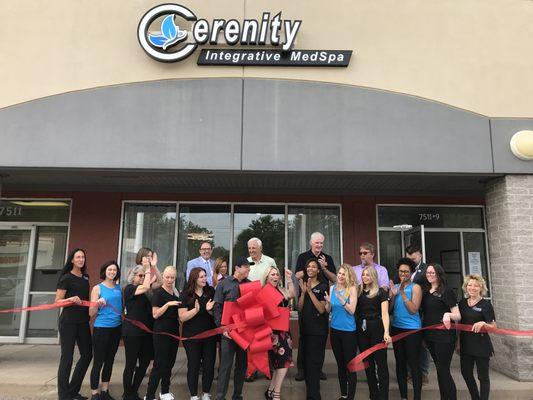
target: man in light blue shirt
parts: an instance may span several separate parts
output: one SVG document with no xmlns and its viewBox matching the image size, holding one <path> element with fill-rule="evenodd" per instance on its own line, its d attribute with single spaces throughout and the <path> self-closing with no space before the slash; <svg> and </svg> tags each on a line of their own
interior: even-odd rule
<svg viewBox="0 0 533 400">
<path fill-rule="evenodd" d="M 211 259 L 211 257 L 213 250 L 213 246 L 211 242 L 205 241 L 201 243 L 199 251 L 200 257 L 191 260 L 187 262 L 186 275 L 186 279 L 188 280 L 190 273 L 192 269 L 198 267 L 203 268 L 206 272 L 207 280 L 209 285 L 213 286 L 213 275 L 215 260 Z"/>
</svg>

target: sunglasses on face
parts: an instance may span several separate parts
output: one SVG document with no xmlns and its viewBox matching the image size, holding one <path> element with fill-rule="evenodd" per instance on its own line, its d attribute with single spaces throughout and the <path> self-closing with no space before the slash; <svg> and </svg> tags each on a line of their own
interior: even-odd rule
<svg viewBox="0 0 533 400">
<path fill-rule="evenodd" d="M 137 276 L 142 278 L 146 276 L 143 274 L 138 274 Z"/>
<path fill-rule="evenodd" d="M 366 251 L 362 251 L 358 253 L 360 254 L 358 255 L 363 256 L 367 256 L 365 255 L 370 254 L 370 252 Z"/>
</svg>

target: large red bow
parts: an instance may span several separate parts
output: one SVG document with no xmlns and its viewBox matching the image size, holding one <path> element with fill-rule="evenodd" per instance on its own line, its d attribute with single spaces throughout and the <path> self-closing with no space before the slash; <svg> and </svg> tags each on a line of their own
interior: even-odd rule
<svg viewBox="0 0 533 400">
<path fill-rule="evenodd" d="M 239 328 L 231 330 L 229 334 L 236 344 L 248 353 L 247 376 L 258 370 L 270 378 L 270 372 L 268 356 L 268 352 L 273 346 L 271 335 L 273 330 L 289 331 L 289 320 L 290 312 L 288 308 L 277 306 L 283 299 L 283 295 L 274 287 L 268 283 L 262 288 L 260 280 L 240 285 L 240 296 L 236 302 L 224 302 L 221 324 L 226 325 L 244 322 L 246 323 Z"/>
</svg>

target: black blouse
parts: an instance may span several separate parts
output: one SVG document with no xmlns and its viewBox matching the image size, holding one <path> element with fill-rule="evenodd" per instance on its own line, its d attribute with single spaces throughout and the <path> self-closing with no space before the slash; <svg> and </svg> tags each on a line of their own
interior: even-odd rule
<svg viewBox="0 0 533 400">
<path fill-rule="evenodd" d="M 487 333 L 483 333 L 467 332 L 461 331 L 460 336 L 460 353 L 463 354 L 479 357 L 488 357 L 492 356 L 494 352 L 490 337 Z M 461 315 L 461 322 L 464 324 L 472 325 L 478 322 L 483 321 L 489 324 L 495 321 L 495 315 L 494 310 L 491 304 L 488 300 L 482 299 L 472 307 L 469 306 L 467 299 L 462 299 L 459 303 L 459 308 Z"/>
<path fill-rule="evenodd" d="M 424 327 L 442 323 L 444 313 L 450 312 L 453 307 L 457 306 L 457 302 L 455 294 L 450 288 L 446 288 L 442 294 L 435 292 L 431 293 L 426 290 L 423 295 L 421 308 L 423 312 L 423 325 Z M 456 340 L 455 329 L 451 329 L 449 330 L 424 330 L 424 338 L 429 341 L 448 343 Z"/>
</svg>

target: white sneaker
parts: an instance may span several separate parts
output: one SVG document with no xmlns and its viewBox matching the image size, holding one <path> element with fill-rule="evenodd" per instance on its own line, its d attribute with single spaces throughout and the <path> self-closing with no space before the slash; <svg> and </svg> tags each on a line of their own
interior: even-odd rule
<svg viewBox="0 0 533 400">
<path fill-rule="evenodd" d="M 170 393 L 161 394 L 161 393 L 159 394 L 160 400 L 174 400 L 174 398 L 173 394 L 169 392 Z"/>
<path fill-rule="evenodd" d="M 211 400 L 211 397 L 209 393 L 203 393 L 201 400 Z"/>
<path fill-rule="evenodd" d="M 200 400 L 198 396 L 193 396 L 189 399 L 192 400 Z"/>
</svg>

